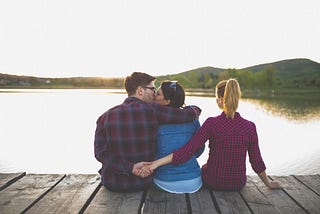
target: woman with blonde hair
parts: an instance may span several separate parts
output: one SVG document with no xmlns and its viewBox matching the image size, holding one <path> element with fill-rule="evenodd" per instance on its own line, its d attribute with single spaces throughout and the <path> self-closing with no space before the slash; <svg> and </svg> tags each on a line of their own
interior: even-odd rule
<svg viewBox="0 0 320 214">
<path fill-rule="evenodd" d="M 202 166 L 202 175 L 203 183 L 209 188 L 220 190 L 224 190 L 235 191 L 240 190 L 246 185 L 246 153 L 248 152 L 250 161 L 252 168 L 258 175 L 264 184 L 271 189 L 280 187 L 278 182 L 269 180 L 265 172 L 266 168 L 260 153 L 256 128 L 254 123 L 241 117 L 237 111 L 239 100 L 241 96 L 240 86 L 236 79 L 230 79 L 219 82 L 216 87 L 216 101 L 219 107 L 223 112 L 217 116 L 207 118 L 201 127 L 186 145 L 167 156 L 152 162 L 152 164 L 144 167 L 140 172 L 140 176 L 145 177 L 151 173 L 158 167 L 169 163 L 178 164 L 185 162 L 202 146 L 208 141 L 210 150 L 208 159 L 206 164 Z"/>
</svg>

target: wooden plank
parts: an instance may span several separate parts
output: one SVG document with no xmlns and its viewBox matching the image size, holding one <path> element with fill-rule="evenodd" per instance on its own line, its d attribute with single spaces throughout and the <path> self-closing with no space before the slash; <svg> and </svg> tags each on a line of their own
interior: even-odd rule
<svg viewBox="0 0 320 214">
<path fill-rule="evenodd" d="M 22 177 L 26 175 L 25 171 L 20 173 L 0 173 L 0 191 L 6 188 L 7 187 L 11 184 L 18 180 Z"/>
<path fill-rule="evenodd" d="M 136 214 L 139 213 L 140 209 L 140 205 L 142 200 L 143 194 L 143 192 L 129 193 L 118 193 L 112 192 L 106 189 L 105 187 L 101 186 L 101 187 L 89 205 L 85 210 L 84 213 L 91 213 L 95 214 L 97 213 L 120 214 L 128 214 L 132 213 Z"/>
<path fill-rule="evenodd" d="M 202 187 L 198 192 L 190 194 L 187 195 L 189 195 L 190 203 L 192 214 L 197 214 L 218 213 L 218 212 L 215 207 L 209 191 L 206 188 Z"/>
<path fill-rule="evenodd" d="M 304 208 L 307 212 L 312 213 L 320 213 L 320 197 L 308 188 L 298 180 L 292 176 L 272 176 L 272 179 L 277 180 L 281 185 L 285 192 L 290 195 L 291 199 L 292 198 Z"/>
<path fill-rule="evenodd" d="M 251 213 L 251 212 L 247 205 L 239 193 L 240 192 L 220 191 L 212 191 L 214 195 L 216 201 L 220 211 L 220 213 L 242 213 L 247 214 Z"/>
<path fill-rule="evenodd" d="M 164 213 L 173 214 L 188 213 L 186 198 L 185 194 L 174 194 L 155 189 L 154 186 L 147 191 L 145 202 L 142 211 L 143 214 L 162 214 Z"/>
<path fill-rule="evenodd" d="M 250 176 L 247 181 L 253 183 L 272 205 L 282 213 L 286 214 L 299 213 L 305 213 L 305 211 L 296 203 L 281 189 L 272 190 L 267 187 L 258 177 L 259 176 Z"/>
<path fill-rule="evenodd" d="M 254 183 L 249 180 L 248 180 L 245 186 L 240 192 L 240 193 L 253 212 L 253 213 L 257 213 L 261 214 L 266 213 L 266 214 L 273 213 L 280 213 L 280 211 L 270 203 L 270 201 L 261 192 Z"/>
<path fill-rule="evenodd" d="M 11 213 L 20 213 L 24 211 L 41 197 L 62 179 L 63 179 L 64 175 L 57 175 L 59 174 L 54 175 L 34 174 L 28 174 L 19 180 L 0 192 L 0 214 Z"/>
<path fill-rule="evenodd" d="M 303 183 L 311 189 L 320 196 L 320 175 L 318 174 L 316 175 L 301 175 L 293 176 L 296 178 L 301 182 Z"/>
<path fill-rule="evenodd" d="M 25 213 L 37 213 L 41 214 L 44 213 L 48 214 L 53 213 L 79 213 L 79 212 L 85 204 L 89 197 L 100 184 L 100 178 L 97 174 L 91 175 L 71 174 L 66 177 L 58 184 L 47 194 L 39 201 Z"/>
</svg>

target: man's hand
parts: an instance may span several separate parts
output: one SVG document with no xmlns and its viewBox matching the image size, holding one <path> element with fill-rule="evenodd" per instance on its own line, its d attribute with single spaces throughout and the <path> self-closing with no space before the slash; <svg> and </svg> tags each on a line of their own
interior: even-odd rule
<svg viewBox="0 0 320 214">
<path fill-rule="evenodd" d="M 149 176 L 149 175 L 146 176 L 146 173 L 145 173 L 142 175 L 141 171 L 144 166 L 152 165 L 151 164 L 151 162 L 137 162 L 139 163 L 135 163 L 132 170 L 132 173 L 137 176 L 144 178 L 146 177 Z M 143 176 L 144 174 L 145 176 Z"/>
<path fill-rule="evenodd" d="M 193 105 L 189 105 L 189 106 L 186 107 L 188 108 L 192 108 L 195 112 L 198 118 L 200 115 L 202 110 L 200 110 L 202 109 L 197 106 Z"/>
<path fill-rule="evenodd" d="M 150 162 L 150 164 L 144 165 L 139 171 L 139 176 L 143 178 L 150 176 L 153 172 L 155 168 L 153 162 Z"/>
</svg>

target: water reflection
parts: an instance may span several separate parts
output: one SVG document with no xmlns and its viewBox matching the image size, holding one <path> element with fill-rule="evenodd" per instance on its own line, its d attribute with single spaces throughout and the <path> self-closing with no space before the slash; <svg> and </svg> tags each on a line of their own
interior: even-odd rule
<svg viewBox="0 0 320 214">
<path fill-rule="evenodd" d="M 311 95 L 306 95 L 300 96 L 277 96 L 269 98 L 249 99 L 249 101 L 256 104 L 270 113 L 275 116 L 279 116 L 284 117 L 290 120 L 300 121 L 319 120 L 320 118 L 320 101 L 319 96 Z"/>
<path fill-rule="evenodd" d="M 93 157 L 93 140 L 96 119 L 106 110 L 122 102 L 127 96 L 124 90 L 94 89 L 70 89 L 66 90 L 60 89 L 29 89 L 14 89 L 6 90 L 0 89 L 1 106 L 0 110 L 0 172 L 10 172 L 25 171 L 29 173 L 96 173 L 101 166 Z M 320 126 L 320 98 L 305 95 L 300 97 L 276 97 L 265 99 L 242 99 L 239 105 L 239 111 L 242 116 L 252 121 L 256 124 L 259 137 L 260 148 L 269 174 L 278 175 L 301 174 L 314 174 L 320 172 L 320 144 L 318 143 Z M 221 111 L 217 106 L 213 92 L 211 91 L 205 95 L 197 93 L 186 97 L 186 105 L 197 105 L 203 109 L 200 118 L 201 124 L 209 117 L 218 115 Z M 200 158 L 201 165 L 207 161 L 208 147 L 206 147 L 206 152 Z M 247 174 L 253 174 L 251 168 L 248 163 Z"/>
</svg>

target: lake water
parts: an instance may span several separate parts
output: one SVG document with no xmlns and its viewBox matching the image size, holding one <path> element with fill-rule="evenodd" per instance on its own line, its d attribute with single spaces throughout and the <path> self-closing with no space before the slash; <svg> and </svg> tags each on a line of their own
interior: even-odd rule
<svg viewBox="0 0 320 214">
<path fill-rule="evenodd" d="M 18 90 L 0 89 L 0 98 L 1 102 L 0 113 L 0 172 L 54 173 L 96 173 L 101 165 L 94 159 L 93 144 L 96 119 L 105 111 L 111 107 L 122 102 L 127 96 L 122 90 Z M 307 174 L 320 174 L 320 107 L 319 98 L 308 99 L 304 98 L 279 99 L 273 98 L 268 100 L 242 99 L 239 105 L 239 111 L 242 116 L 254 122 L 257 127 L 260 149 L 267 168 L 267 173 L 274 175 Z M 201 125 L 207 117 L 218 115 L 221 111 L 217 108 L 214 96 L 197 96 L 187 95 L 186 104 L 195 104 L 203 109 L 200 118 Z M 198 160 L 202 166 L 206 161 L 208 151 L 206 147 L 205 153 Z M 249 163 L 247 163 L 247 174 L 253 174 Z"/>
</svg>

